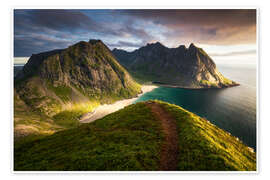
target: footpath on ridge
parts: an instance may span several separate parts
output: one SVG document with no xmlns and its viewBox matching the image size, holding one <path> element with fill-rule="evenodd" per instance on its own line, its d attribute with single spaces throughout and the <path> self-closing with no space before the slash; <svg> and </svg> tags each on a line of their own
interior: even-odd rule
<svg viewBox="0 0 270 180">
<path fill-rule="evenodd" d="M 177 130 L 176 121 L 169 113 L 164 110 L 160 104 L 153 102 L 148 102 L 145 104 L 149 107 L 156 118 L 157 119 L 161 121 L 162 130 L 165 136 L 165 140 L 161 148 L 160 169 L 162 171 L 170 171 L 177 170 L 178 158 L 179 149 L 178 138 L 178 134 Z"/>
</svg>

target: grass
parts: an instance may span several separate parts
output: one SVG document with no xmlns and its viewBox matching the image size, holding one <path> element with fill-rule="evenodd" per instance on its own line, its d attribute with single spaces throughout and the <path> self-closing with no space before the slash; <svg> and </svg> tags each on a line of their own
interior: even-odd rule
<svg viewBox="0 0 270 180">
<path fill-rule="evenodd" d="M 55 124 L 53 122 L 49 117 L 42 113 L 38 111 L 34 110 L 27 106 L 25 102 L 21 100 L 15 90 L 14 95 L 14 121 L 15 131 L 16 133 L 16 128 L 23 129 L 25 135 L 26 134 L 51 134 L 56 131 L 60 129 L 62 128 L 60 127 L 59 127 Z"/>
<path fill-rule="evenodd" d="M 161 146 L 164 140 L 164 136 L 161 130 L 161 126 L 159 121 L 155 119 L 150 110 L 143 102 L 128 106 L 123 109 L 88 124 L 84 124 L 70 129 L 58 132 L 50 136 L 43 136 L 39 138 L 31 137 L 21 143 L 16 143 L 14 151 L 14 169 L 23 171 L 28 170 L 60 170 L 78 170 L 124 170 L 158 170 L 159 166 Z M 202 118 L 178 106 L 158 101 L 154 101 L 159 104 L 176 119 L 178 132 L 179 144 L 178 170 L 183 171 L 228 171 L 226 170 L 252 171 L 256 171 L 256 153 L 251 152 L 248 147 L 231 135 Z"/>
<path fill-rule="evenodd" d="M 71 128 L 76 127 L 80 124 L 79 121 L 80 117 L 84 114 L 90 112 L 91 112 L 100 104 L 96 101 L 92 101 L 94 102 L 88 102 L 77 104 L 73 104 L 71 108 L 60 112 L 52 117 L 54 121 L 56 124 L 65 128 Z"/>
<path fill-rule="evenodd" d="M 163 138 L 159 122 L 154 119 L 148 107 L 143 103 L 138 103 L 135 105 L 131 105 L 121 110 L 109 115 L 90 124 L 85 124 L 75 128 L 59 132 L 51 136 L 32 141 L 15 146 L 14 155 L 14 164 L 15 170 L 79 170 L 157 170 L 159 166 L 159 154 L 160 148 Z"/>
<path fill-rule="evenodd" d="M 206 120 L 178 106 L 166 103 L 158 102 L 172 115 L 176 118 L 179 135 L 179 161 L 178 166 L 179 170 L 188 170 L 223 171 L 229 170 L 252 171 L 256 171 L 256 154 L 250 151 L 247 146 L 226 132 L 212 124 Z"/>
<path fill-rule="evenodd" d="M 93 111 L 93 109 L 100 104 L 96 101 L 90 101 L 82 103 L 74 103 L 69 107 L 65 107 L 65 110 L 59 109 L 59 107 L 54 107 L 54 113 L 55 112 L 59 112 L 52 117 L 47 115 L 39 111 L 34 110 L 29 107 L 19 98 L 17 94 L 14 97 L 14 125 L 15 131 L 14 129 L 16 135 L 15 140 L 24 141 L 21 139 L 32 139 L 32 137 L 50 135 L 60 130 L 63 130 L 69 128 L 77 127 L 79 123 L 80 116 L 86 113 Z M 51 104 L 50 107 L 53 107 Z M 26 136 L 30 136 L 29 138 Z"/>
<path fill-rule="evenodd" d="M 234 82 L 232 81 L 227 78 L 223 77 L 223 79 L 222 79 L 224 84 L 229 85 L 230 85 Z"/>
</svg>

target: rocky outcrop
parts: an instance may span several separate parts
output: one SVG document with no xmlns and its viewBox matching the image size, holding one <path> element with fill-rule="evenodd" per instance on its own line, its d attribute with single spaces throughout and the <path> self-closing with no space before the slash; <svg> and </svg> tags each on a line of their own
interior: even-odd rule
<svg viewBox="0 0 270 180">
<path fill-rule="evenodd" d="M 157 43 L 148 44 L 132 52 L 127 52 L 123 50 L 115 49 L 113 50 L 113 54 L 118 58 L 119 62 L 131 71 L 154 81 L 159 82 L 163 84 L 167 84 L 174 85 L 186 88 L 219 88 L 233 86 L 238 85 L 238 84 L 226 78 L 218 71 L 216 66 L 213 60 L 209 57 L 205 51 L 201 48 L 196 47 L 193 43 L 187 48 L 183 45 L 176 48 L 168 48 L 161 44 L 162 43 L 157 42 Z"/>
<path fill-rule="evenodd" d="M 38 54 L 33 54 L 20 73 L 16 76 L 15 83 L 15 88 L 21 99 L 25 101 L 27 105 L 37 109 L 48 114 L 52 114 L 63 109 L 64 105 L 68 104 L 77 103 L 81 101 L 99 101 L 102 103 L 109 103 L 118 99 L 128 98 L 136 96 L 140 91 L 140 87 L 131 77 L 128 73 L 117 61 L 107 46 L 100 40 L 91 40 L 88 42 L 81 41 L 65 49 L 46 52 Z"/>
</svg>

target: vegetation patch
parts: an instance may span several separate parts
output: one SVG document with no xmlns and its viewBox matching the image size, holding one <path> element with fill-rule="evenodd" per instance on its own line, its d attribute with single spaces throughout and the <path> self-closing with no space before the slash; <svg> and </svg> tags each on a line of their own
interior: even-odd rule
<svg viewBox="0 0 270 180">
<path fill-rule="evenodd" d="M 63 86 L 54 86 L 52 83 L 48 82 L 47 81 L 48 88 L 54 92 L 59 98 L 65 102 L 72 100 L 70 99 L 72 91 L 72 89 L 70 87 L 62 85 Z"/>
<path fill-rule="evenodd" d="M 205 80 L 201 80 L 200 82 L 200 86 L 201 85 L 209 87 L 217 87 L 219 86 L 215 83 Z"/>
<path fill-rule="evenodd" d="M 164 136 L 160 122 L 153 115 L 149 107 L 142 102 L 124 108 L 92 123 L 80 125 L 75 128 L 61 131 L 49 136 L 42 137 L 37 139 L 32 137 L 22 143 L 16 143 L 14 151 L 15 170 L 110 170 L 159 170 L 160 154 L 161 147 L 164 141 Z M 176 119 L 179 144 L 178 170 L 189 171 L 224 171 L 228 170 L 233 171 L 237 170 L 244 171 L 256 171 L 256 153 L 250 151 L 249 148 L 236 138 L 200 117 L 178 106 L 158 101 L 154 101 L 159 104 Z"/>
<path fill-rule="evenodd" d="M 149 108 L 143 103 L 138 103 L 111 114 L 90 124 L 84 124 L 79 127 L 55 133 L 54 135 L 15 146 L 14 155 L 14 169 L 23 171 L 28 170 L 114 170 L 158 170 L 159 166 L 159 153 L 161 144 L 163 140 L 163 136 L 159 122 L 153 117 Z"/>
<path fill-rule="evenodd" d="M 53 116 L 53 119 L 56 124 L 65 128 L 72 128 L 76 127 L 80 124 L 79 120 L 82 115 L 93 111 L 99 104 L 99 103 L 95 101 L 93 102 L 88 102 L 77 104 L 73 104 L 71 108 L 67 110 L 62 111 L 59 113 Z"/>
<path fill-rule="evenodd" d="M 168 112 L 175 117 L 177 121 L 177 125 L 179 136 L 179 161 L 178 166 L 179 170 L 202 171 L 200 170 L 209 171 L 207 170 L 216 171 L 224 171 L 229 170 L 233 171 L 237 170 L 244 171 L 256 171 L 256 153 L 251 152 L 247 146 L 245 145 L 235 137 L 232 136 L 228 133 L 212 124 L 208 121 L 178 106 L 166 103 L 161 102 L 159 101 Z"/>
<path fill-rule="evenodd" d="M 230 85 L 234 82 L 225 77 L 223 77 L 223 83 L 227 85 Z"/>
</svg>

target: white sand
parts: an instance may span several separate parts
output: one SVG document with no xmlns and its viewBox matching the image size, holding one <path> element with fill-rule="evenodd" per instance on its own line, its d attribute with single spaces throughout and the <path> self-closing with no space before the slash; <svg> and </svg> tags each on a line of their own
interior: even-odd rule
<svg viewBox="0 0 270 180">
<path fill-rule="evenodd" d="M 141 89 L 143 93 L 139 94 L 138 97 L 133 98 L 129 99 L 126 99 L 118 101 L 112 104 L 106 104 L 99 106 L 92 112 L 86 114 L 81 117 L 80 122 L 83 123 L 89 123 L 101 118 L 109 114 L 119 110 L 131 104 L 136 100 L 142 95 L 145 93 L 149 92 L 156 88 L 157 88 L 157 86 L 151 85 L 143 85 Z"/>
</svg>

